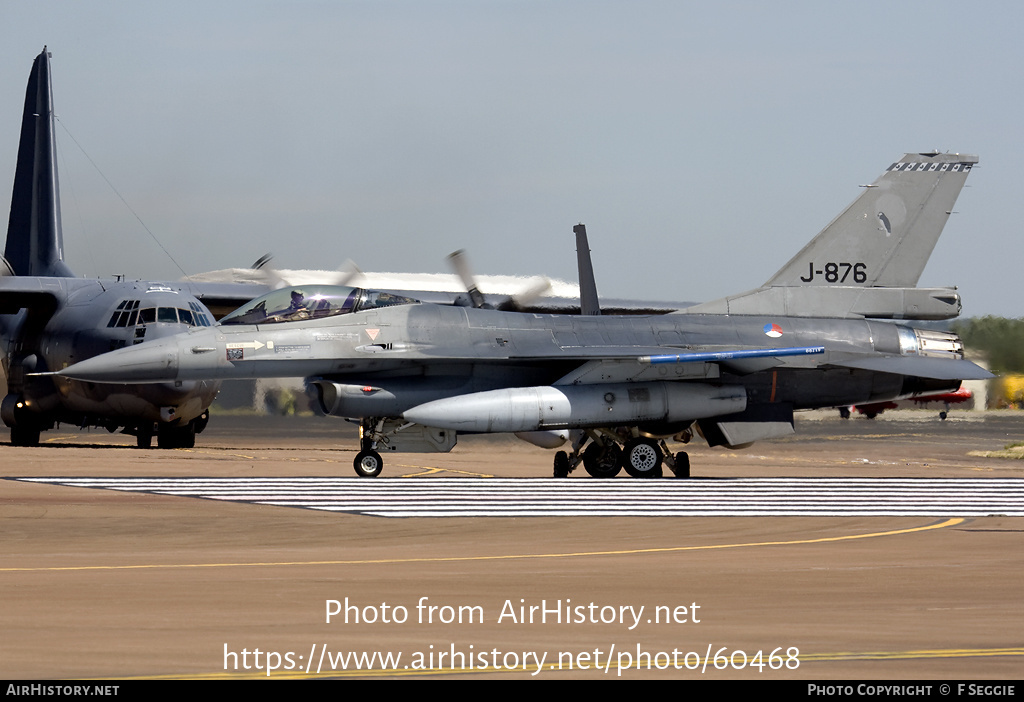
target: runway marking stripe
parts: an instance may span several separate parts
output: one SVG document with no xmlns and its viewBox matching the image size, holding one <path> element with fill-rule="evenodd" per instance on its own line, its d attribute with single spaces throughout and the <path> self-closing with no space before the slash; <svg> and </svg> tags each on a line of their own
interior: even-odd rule
<svg viewBox="0 0 1024 702">
<path fill-rule="evenodd" d="M 339 478 L 178 478 L 23 477 L 12 480 L 79 487 L 148 493 L 397 518 L 430 517 L 680 516 L 708 516 L 1024 516 L 1024 479 L 986 478 L 893 479 L 849 478 L 760 478 L 668 480 L 562 480 L 527 478 L 433 478 L 420 480 Z"/>
</svg>

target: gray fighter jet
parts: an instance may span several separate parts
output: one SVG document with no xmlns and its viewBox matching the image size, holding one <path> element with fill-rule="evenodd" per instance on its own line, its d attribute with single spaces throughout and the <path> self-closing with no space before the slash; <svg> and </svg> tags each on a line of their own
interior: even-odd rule
<svg viewBox="0 0 1024 702">
<path fill-rule="evenodd" d="M 58 371 L 57 376 L 96 383 L 192 382 L 211 379 L 303 376 L 316 389 L 324 412 L 360 422 L 361 449 L 353 464 L 359 476 L 377 476 L 383 468 L 382 451 L 451 451 L 459 433 L 508 432 L 550 449 L 571 442 L 554 456 L 554 476 L 564 477 L 581 463 L 593 477 L 612 477 L 622 469 L 634 477 L 661 476 L 664 463 L 678 476 L 690 475 L 686 452 L 670 453 L 666 440 L 688 441 L 698 434 L 712 446 L 736 447 L 792 433 L 795 410 L 857 404 L 955 390 L 963 379 L 991 377 L 987 371 L 966 360 L 957 335 L 902 325 L 892 320 L 945 319 L 958 315 L 961 301 L 954 288 L 914 288 L 976 157 L 925 152 L 903 156 L 761 288 L 664 316 L 601 316 L 584 241 L 579 245 L 583 315 L 527 313 L 427 304 L 405 296 L 346 287 L 314 286 L 283 288 L 251 301 L 210 328 L 194 328 L 175 336 L 105 354 Z"/>
<path fill-rule="evenodd" d="M 45 49 L 34 61 L 27 88 L 6 245 L 0 264 L 0 339 L 7 392 L 0 405 L 0 415 L 10 430 L 13 445 L 27 446 L 39 443 L 40 433 L 62 422 L 81 427 L 97 426 L 136 435 L 139 447 L 151 447 L 154 434 L 160 448 L 191 447 L 209 420 L 208 410 L 220 383 L 203 380 L 143 385 L 102 385 L 34 374 L 61 368 L 108 351 L 181 332 L 188 327 L 203 327 L 271 288 L 265 279 L 244 284 L 189 280 L 185 282 L 92 280 L 76 278 L 64 261 L 49 55 Z M 524 306 L 523 296 L 483 295 L 469 282 L 470 291 L 435 289 L 414 293 L 439 304 L 467 304 L 473 293 L 492 307 Z M 627 313 L 665 313 L 679 308 L 680 304 L 616 301 L 615 310 Z M 578 312 L 578 302 L 564 297 L 547 297 L 527 303 L 531 309 Z"/>
<path fill-rule="evenodd" d="M 15 446 L 37 445 L 41 433 L 61 422 L 81 427 L 98 426 L 136 435 L 139 447 L 151 447 L 154 434 L 160 447 L 190 447 L 209 420 L 208 410 L 220 383 L 201 381 L 110 386 L 32 374 L 60 368 L 111 350 L 178 333 L 191 326 L 205 326 L 273 286 L 258 277 L 248 283 L 220 283 L 208 280 L 179 282 L 91 280 L 76 278 L 64 261 L 49 55 L 45 49 L 34 61 L 27 88 L 6 246 L 0 265 L 0 342 L 3 346 L 3 368 L 8 387 L 0 411 Z M 470 281 L 468 290 L 437 288 L 414 293 L 438 304 L 469 304 L 470 299 L 482 299 L 491 307 L 518 307 L 578 313 L 580 302 L 562 297 L 525 300 L 526 287 L 518 296 L 480 293 Z M 625 313 L 665 313 L 680 308 L 679 304 L 616 300 L 613 310 Z M 422 283 L 422 276 L 390 281 L 397 285 Z"/>
</svg>

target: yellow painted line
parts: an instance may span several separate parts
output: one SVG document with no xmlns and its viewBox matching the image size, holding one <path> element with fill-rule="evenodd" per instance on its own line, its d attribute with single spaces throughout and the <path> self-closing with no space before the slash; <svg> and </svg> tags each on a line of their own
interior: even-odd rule
<svg viewBox="0 0 1024 702">
<path fill-rule="evenodd" d="M 886 652 L 846 652 L 822 654 L 800 654 L 801 662 L 808 661 L 884 660 L 891 660 L 977 657 L 1000 656 L 1024 656 L 1024 648 L 1016 647 L 1014 648 L 977 649 L 934 649 Z"/>
<path fill-rule="evenodd" d="M 381 677 L 502 673 L 526 673 L 532 675 L 538 672 L 536 665 L 526 665 L 515 668 L 433 668 L 420 670 L 406 669 L 323 670 L 319 673 L 300 671 L 275 671 L 269 676 L 265 673 L 228 671 L 195 675 L 168 675 L 129 677 L 123 680 L 173 680 L 180 679 L 203 680 L 238 679 L 308 679 L 320 677 Z M 791 670 L 800 670 L 808 663 L 819 662 L 931 659 L 949 659 L 967 657 L 991 657 L 1024 656 L 1024 648 L 996 648 L 992 649 L 941 649 L 877 652 L 845 652 L 809 654 L 801 651 L 799 655 L 800 668 Z M 646 665 L 619 666 L 616 660 L 601 661 L 594 659 L 588 670 L 602 673 L 608 670 L 616 670 L 645 672 L 651 669 Z M 577 673 L 584 669 L 567 667 L 559 669 L 558 664 L 545 664 L 538 675 L 563 672 L 568 673 Z M 709 660 L 705 675 L 720 672 L 713 668 L 713 662 Z M 765 664 L 763 674 L 769 675 L 774 672 Z M 746 666 L 754 669 L 747 672 L 758 672 L 757 666 Z M 699 667 L 690 671 L 696 673 L 701 672 Z M 728 671 L 735 672 L 739 671 L 730 666 Z M 684 665 L 679 671 L 688 670 Z M 703 653 L 700 660 L 703 665 Z"/>
<path fill-rule="evenodd" d="M 939 523 L 904 529 L 821 538 L 695 546 L 658 547 L 638 549 L 528 554 L 399 558 L 356 560 L 226 563 L 126 565 L 99 566 L 14 567 L 0 568 L 0 572 L 38 572 L 165 569 L 298 566 L 327 565 L 361 565 L 429 563 L 568 558 L 665 553 L 774 546 L 820 544 L 917 533 L 959 525 L 967 520 L 963 518 L 951 518 Z"/>
<path fill-rule="evenodd" d="M 405 464 L 395 464 L 401 468 L 421 469 L 421 472 L 408 474 L 400 476 L 396 476 L 396 478 L 404 478 L 421 477 L 446 473 L 454 473 L 454 474 L 485 478 L 494 478 L 495 476 L 490 474 L 460 470 L 448 468 L 444 468 L 421 466 L 417 466 Z"/>
</svg>

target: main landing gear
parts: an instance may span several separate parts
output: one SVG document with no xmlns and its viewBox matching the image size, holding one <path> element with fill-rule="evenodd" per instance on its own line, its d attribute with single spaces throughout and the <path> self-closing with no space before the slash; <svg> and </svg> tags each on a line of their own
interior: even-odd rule
<svg viewBox="0 0 1024 702">
<path fill-rule="evenodd" d="M 557 478 L 565 478 L 581 463 L 590 476 L 600 479 L 613 478 L 623 470 L 633 478 L 663 478 L 663 467 L 667 466 L 676 477 L 687 479 L 690 475 L 689 455 L 685 452 L 671 453 L 664 441 L 639 436 L 627 439 L 621 447 L 618 441 L 605 433 L 581 432 L 573 444 L 573 452 L 560 451 L 555 454 L 553 475 Z M 580 451 L 586 442 L 586 449 Z M 685 435 L 685 441 L 690 437 Z"/>
</svg>

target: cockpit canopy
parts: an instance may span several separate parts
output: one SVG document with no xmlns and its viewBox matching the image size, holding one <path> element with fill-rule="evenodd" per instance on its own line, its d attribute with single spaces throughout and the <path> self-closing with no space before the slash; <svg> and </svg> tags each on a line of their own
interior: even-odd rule
<svg viewBox="0 0 1024 702">
<path fill-rule="evenodd" d="M 386 292 L 374 291 L 345 286 L 312 285 L 288 287 L 273 291 L 251 301 L 221 319 L 219 324 L 226 325 L 249 324 L 267 324 L 314 319 L 397 305 L 418 304 L 418 300 Z"/>
</svg>

